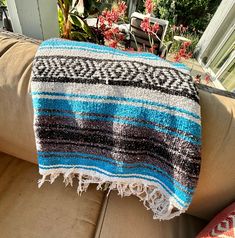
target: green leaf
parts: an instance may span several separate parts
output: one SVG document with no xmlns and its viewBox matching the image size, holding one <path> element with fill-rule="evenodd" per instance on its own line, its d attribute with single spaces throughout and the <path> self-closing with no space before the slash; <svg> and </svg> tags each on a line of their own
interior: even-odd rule
<svg viewBox="0 0 235 238">
<path fill-rule="evenodd" d="M 73 31 L 72 33 L 71 31 L 71 36 L 73 40 L 83 41 L 87 41 L 87 35 L 84 33 L 82 33 L 78 31 Z"/>
<path fill-rule="evenodd" d="M 90 28 L 85 21 L 78 16 L 73 14 L 70 14 L 70 16 L 72 24 L 74 24 L 74 25 L 79 27 L 80 28 L 90 37 L 92 36 L 92 32 L 91 32 Z"/>
</svg>

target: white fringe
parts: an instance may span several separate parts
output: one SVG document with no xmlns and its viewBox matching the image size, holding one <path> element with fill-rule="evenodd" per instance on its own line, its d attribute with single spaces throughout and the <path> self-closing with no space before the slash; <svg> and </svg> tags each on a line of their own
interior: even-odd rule
<svg viewBox="0 0 235 238">
<path fill-rule="evenodd" d="M 64 170 L 65 169 L 59 170 L 44 170 L 40 169 L 40 174 L 42 174 L 42 178 L 38 182 L 38 186 L 39 188 L 47 181 L 52 184 L 56 178 L 63 174 L 65 186 L 69 185 L 73 186 L 73 180 L 77 178 L 78 182 L 77 192 L 79 196 L 80 195 L 87 190 L 90 184 L 97 183 L 97 190 L 108 190 L 107 197 L 112 190 L 116 190 L 121 197 L 133 195 L 137 196 L 143 203 L 146 208 L 153 211 L 153 219 L 166 220 L 172 219 L 173 217 L 178 216 L 182 213 L 186 211 L 186 209 L 179 206 L 161 186 L 154 185 L 134 182 L 132 183 L 128 183 L 125 181 L 107 181 L 107 178 L 102 178 L 102 176 L 97 177 L 96 175 L 91 172 L 94 175 L 88 175 L 89 172 L 75 171 L 70 169 Z M 49 177 L 49 179 L 46 178 Z"/>
</svg>

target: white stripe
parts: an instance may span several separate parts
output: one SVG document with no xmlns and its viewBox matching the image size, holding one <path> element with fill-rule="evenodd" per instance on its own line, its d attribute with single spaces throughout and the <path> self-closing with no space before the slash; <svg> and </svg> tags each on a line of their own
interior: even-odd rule
<svg viewBox="0 0 235 238">
<path fill-rule="evenodd" d="M 89 84 L 71 83 L 53 83 L 31 82 L 31 88 L 33 92 L 56 92 L 72 94 L 92 95 L 103 96 L 123 97 L 128 98 L 147 100 L 157 103 L 163 104 L 167 106 L 180 108 L 180 109 L 188 111 L 200 116 L 200 108 L 198 104 L 194 101 L 188 98 L 181 96 L 173 95 L 169 95 L 165 93 L 153 91 L 153 90 L 131 87 L 126 87 L 128 86 L 123 87 L 112 85 L 105 85 L 101 84 L 93 85 Z"/>
<path fill-rule="evenodd" d="M 193 117 L 187 114 L 176 111 L 170 110 L 168 109 L 155 106 L 143 104 L 144 103 L 136 103 L 125 101 L 110 100 L 104 99 L 98 99 L 80 98 L 67 97 L 61 96 L 43 95 L 33 95 L 33 98 L 37 98 L 54 99 L 59 99 L 72 101 L 79 102 L 89 102 L 108 103 L 113 103 L 121 105 L 127 105 L 136 106 L 148 109 L 155 111 L 165 112 L 171 115 L 176 116 L 182 117 L 190 120 L 200 125 L 200 120 Z"/>
</svg>

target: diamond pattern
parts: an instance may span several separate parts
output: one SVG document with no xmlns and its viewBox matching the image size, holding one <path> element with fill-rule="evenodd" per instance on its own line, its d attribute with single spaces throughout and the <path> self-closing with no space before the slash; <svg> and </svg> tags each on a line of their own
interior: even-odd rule
<svg viewBox="0 0 235 238">
<path fill-rule="evenodd" d="M 52 57 L 48 58 L 40 57 L 35 62 L 34 75 L 40 75 L 40 77 L 67 78 L 77 78 L 79 83 L 79 79 L 86 79 L 88 84 L 90 80 L 97 81 L 97 83 L 114 81 L 119 82 L 136 82 L 141 88 L 141 85 L 151 85 L 180 92 L 184 91 L 187 95 L 193 95 L 197 94 L 195 86 L 191 78 L 191 76 L 183 73 L 174 68 L 170 68 L 148 65 L 140 62 L 101 60 L 84 58 L 74 57 Z"/>
</svg>

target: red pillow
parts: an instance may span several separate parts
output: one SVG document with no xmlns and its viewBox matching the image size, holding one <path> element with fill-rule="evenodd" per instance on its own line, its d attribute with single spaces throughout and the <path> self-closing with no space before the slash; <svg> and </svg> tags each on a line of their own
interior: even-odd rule
<svg viewBox="0 0 235 238">
<path fill-rule="evenodd" d="M 196 237 L 197 238 L 210 238 L 214 237 L 223 238 L 235 238 L 235 202 L 233 203 L 218 214 L 212 220 Z"/>
</svg>

